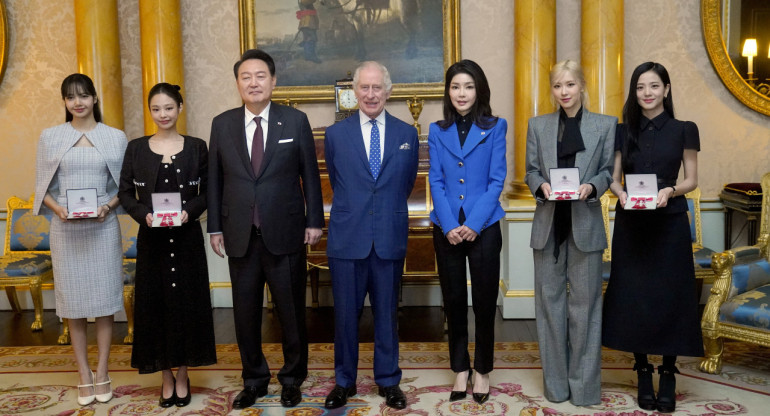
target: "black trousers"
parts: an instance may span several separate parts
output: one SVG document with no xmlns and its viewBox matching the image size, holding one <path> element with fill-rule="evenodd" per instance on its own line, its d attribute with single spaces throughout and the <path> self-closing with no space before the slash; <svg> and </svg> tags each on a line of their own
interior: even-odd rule
<svg viewBox="0 0 770 416">
<path fill-rule="evenodd" d="M 473 368 L 481 374 L 486 374 L 493 370 L 494 334 L 494 327 L 500 275 L 500 253 L 502 246 L 501 228 L 498 222 L 483 230 L 474 242 L 464 241 L 457 245 L 450 244 L 441 227 L 433 226 L 433 238 L 444 305 L 448 326 L 448 334 L 451 368 L 454 372 L 461 372 L 470 369 L 470 359 L 468 351 L 467 284 L 466 269 L 466 257 L 470 268 L 472 305 L 475 317 L 475 356 Z"/>
<path fill-rule="evenodd" d="M 261 235 L 253 225 L 247 253 L 242 257 L 228 257 L 232 287 L 235 328 L 236 336 L 243 366 L 242 375 L 245 386 L 263 387 L 268 385 L 271 374 L 262 350 L 261 329 L 264 292 L 265 282 L 269 287 L 282 330 L 282 341 L 284 365 L 276 376 L 281 384 L 300 385 L 307 377 L 308 345 L 305 316 L 306 274 L 306 255 L 305 251 L 284 255 L 272 255 L 265 246 Z"/>
</svg>

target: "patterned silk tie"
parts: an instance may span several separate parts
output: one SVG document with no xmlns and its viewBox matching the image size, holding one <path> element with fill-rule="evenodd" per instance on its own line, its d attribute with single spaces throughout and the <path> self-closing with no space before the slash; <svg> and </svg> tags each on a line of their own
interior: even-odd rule
<svg viewBox="0 0 770 416">
<path fill-rule="evenodd" d="M 369 166 L 374 179 L 377 180 L 381 165 L 380 134 L 377 124 L 376 120 L 369 120 L 372 124 L 370 143 Z"/>
<path fill-rule="evenodd" d="M 256 129 L 253 137 L 251 151 L 251 162 L 253 171 L 256 177 L 259 173 L 264 154 L 264 147 L 263 130 L 261 124 L 261 117 L 255 117 L 254 120 L 256 124 Z M 254 225 L 259 228 L 260 224 L 259 216 L 256 204 L 255 203 L 252 215 Z"/>
</svg>

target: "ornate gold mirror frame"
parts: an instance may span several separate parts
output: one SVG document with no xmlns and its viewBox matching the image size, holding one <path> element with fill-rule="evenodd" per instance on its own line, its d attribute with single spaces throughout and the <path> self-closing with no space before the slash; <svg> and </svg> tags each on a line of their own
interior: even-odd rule
<svg viewBox="0 0 770 416">
<path fill-rule="evenodd" d="M 9 31 L 7 22 L 7 18 L 5 4 L 4 0 L 0 0 L 0 83 L 2 83 L 4 73 L 6 68 L 9 45 L 8 46 Z"/>
<path fill-rule="evenodd" d="M 721 0 L 701 0 L 701 13 L 702 27 L 705 45 L 712 63 L 718 75 L 727 88 L 737 99 L 750 108 L 763 114 L 770 116 L 770 98 L 761 94 L 749 85 L 738 72 L 728 55 L 721 29 Z"/>
</svg>

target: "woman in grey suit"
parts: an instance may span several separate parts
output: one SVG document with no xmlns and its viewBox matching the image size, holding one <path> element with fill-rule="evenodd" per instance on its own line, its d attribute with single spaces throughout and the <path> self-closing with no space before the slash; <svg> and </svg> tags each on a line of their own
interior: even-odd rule
<svg viewBox="0 0 770 416">
<path fill-rule="evenodd" d="M 600 403 L 601 302 L 601 254 L 606 245 L 599 198 L 612 183 L 613 148 L 617 118 L 588 112 L 585 108 L 587 101 L 584 77 L 578 63 L 568 60 L 555 64 L 550 75 L 552 97 L 560 107 L 559 111 L 530 119 L 527 134 L 526 163 L 526 182 L 537 202 L 533 223 L 530 245 L 534 251 L 535 303 L 539 346 L 543 370 L 545 398 L 553 403 L 568 400 L 579 407 Z M 552 193 L 550 171 L 554 168 L 579 168 L 580 185 L 575 200 L 548 200 Z"/>
<path fill-rule="evenodd" d="M 57 315 L 67 319 L 80 379 L 77 402 L 83 407 L 95 401 L 106 402 L 112 398 L 111 382 L 107 372 L 114 313 L 122 309 L 122 250 L 120 226 L 114 211 L 119 208 L 117 193 L 121 165 L 127 142 L 124 132 L 102 124 L 95 87 L 90 78 L 82 74 L 72 74 L 62 82 L 61 93 L 65 106 L 66 123 L 44 130 L 39 141 L 37 153 L 34 213 L 51 212 L 58 218 L 51 222 L 50 239 L 55 286 L 56 307 Z M 72 219 L 68 211 L 67 191 L 94 188 L 97 197 L 95 218 Z M 88 317 L 95 317 L 98 352 L 98 362 L 95 375 L 89 368 L 86 330 Z"/>
</svg>

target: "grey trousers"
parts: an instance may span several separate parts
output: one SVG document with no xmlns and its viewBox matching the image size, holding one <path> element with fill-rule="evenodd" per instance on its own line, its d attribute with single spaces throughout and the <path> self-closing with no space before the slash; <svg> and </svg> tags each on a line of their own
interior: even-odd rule
<svg viewBox="0 0 770 416">
<path fill-rule="evenodd" d="M 535 305 L 539 347 L 543 372 L 545 398 L 552 402 L 562 402 L 568 399 L 575 406 L 585 406 L 599 404 L 601 395 L 601 332 L 602 304 L 601 251 L 585 252 L 577 249 L 571 233 L 561 246 L 558 260 L 554 256 L 554 238 L 550 237 L 543 250 L 534 249 L 535 293 Z"/>
</svg>

